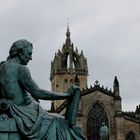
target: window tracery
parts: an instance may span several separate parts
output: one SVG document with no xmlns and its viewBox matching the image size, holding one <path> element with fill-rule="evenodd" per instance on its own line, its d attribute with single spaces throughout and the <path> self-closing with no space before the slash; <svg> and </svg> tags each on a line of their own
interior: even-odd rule
<svg viewBox="0 0 140 140">
<path fill-rule="evenodd" d="M 100 129 L 102 122 L 106 122 L 105 123 L 108 127 L 108 118 L 105 110 L 99 103 L 95 103 L 97 104 L 94 104 L 88 115 L 87 124 L 87 136 L 88 140 L 100 140 Z"/>
</svg>

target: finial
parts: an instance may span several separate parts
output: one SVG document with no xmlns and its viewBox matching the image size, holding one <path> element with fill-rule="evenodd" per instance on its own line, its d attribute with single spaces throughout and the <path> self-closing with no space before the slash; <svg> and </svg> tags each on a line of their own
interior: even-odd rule
<svg viewBox="0 0 140 140">
<path fill-rule="evenodd" d="M 70 39 L 69 23 L 67 23 L 67 32 L 66 32 L 66 44 L 71 44 L 71 39 Z M 67 19 L 68 20 L 68 19 Z M 68 21 L 67 21 L 68 22 Z"/>
<path fill-rule="evenodd" d="M 69 27 L 69 18 L 67 18 L 67 30 Z"/>
<path fill-rule="evenodd" d="M 69 37 L 70 37 L 69 24 L 69 18 L 67 18 L 67 29 L 66 36 Z"/>
<path fill-rule="evenodd" d="M 118 88 L 119 84 L 117 77 L 116 75 L 114 81 L 114 86 L 117 86 Z"/>
<path fill-rule="evenodd" d="M 100 84 L 98 80 L 96 80 L 94 84 L 94 86 L 100 86 Z"/>
</svg>

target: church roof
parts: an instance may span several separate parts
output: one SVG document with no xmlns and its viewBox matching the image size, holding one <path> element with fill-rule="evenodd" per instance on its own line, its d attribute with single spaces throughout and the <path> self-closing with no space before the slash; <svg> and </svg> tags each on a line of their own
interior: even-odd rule
<svg viewBox="0 0 140 140">
<path fill-rule="evenodd" d="M 94 86 L 90 86 L 90 87 L 82 90 L 82 96 L 86 96 L 85 95 L 93 93 L 95 91 L 100 91 L 105 94 L 113 97 L 115 96 L 114 92 L 111 91 L 113 90 L 106 88 L 108 87 L 105 88 L 104 86 L 100 86 L 99 82 L 96 80 Z"/>
</svg>

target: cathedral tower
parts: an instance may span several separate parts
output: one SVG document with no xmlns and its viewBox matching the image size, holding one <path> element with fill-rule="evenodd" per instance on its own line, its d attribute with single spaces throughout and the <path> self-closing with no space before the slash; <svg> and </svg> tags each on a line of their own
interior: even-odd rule
<svg viewBox="0 0 140 140">
<path fill-rule="evenodd" d="M 71 43 L 69 27 L 68 25 L 66 35 L 66 40 L 62 47 L 62 50 L 58 50 L 58 51 L 55 55 L 54 59 L 51 63 L 51 71 L 50 76 L 51 86 L 51 90 L 55 92 L 66 92 L 72 83 L 73 84 L 77 85 L 82 89 L 87 87 L 87 79 L 88 73 L 87 60 L 84 56 L 83 52 L 82 50 L 79 54 L 77 47 L 75 50 L 73 43 Z M 60 105 L 61 105 L 62 101 L 55 101 L 54 104 L 57 109 Z"/>
</svg>

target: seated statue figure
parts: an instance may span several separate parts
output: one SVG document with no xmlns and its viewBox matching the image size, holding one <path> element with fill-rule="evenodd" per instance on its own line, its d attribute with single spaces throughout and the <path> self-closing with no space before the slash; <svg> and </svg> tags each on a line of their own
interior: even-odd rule
<svg viewBox="0 0 140 140">
<path fill-rule="evenodd" d="M 71 87 L 68 92 L 64 93 L 56 93 L 39 88 L 32 78 L 29 70 L 26 66 L 30 59 L 32 61 L 32 51 L 33 47 L 31 43 L 26 40 L 22 39 L 17 41 L 13 43 L 10 49 L 9 54 L 6 61 L 2 61 L 0 64 L 0 99 L 3 104 L 1 104 L 0 108 L 3 107 L 4 109 L 9 111 L 8 116 L 14 118 L 17 129 L 22 138 L 19 139 L 30 140 L 85 140 L 81 130 L 76 124 L 76 120 L 77 112 L 78 105 L 81 94 L 79 87 L 73 86 Z M 69 104 L 66 110 L 67 112 L 65 117 L 58 114 L 53 114 L 46 112 L 48 111 L 43 110 L 38 101 L 36 101 L 40 99 L 47 100 L 54 100 L 69 99 Z M 0 113 L 1 115 L 1 110 Z"/>
</svg>

